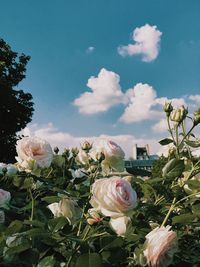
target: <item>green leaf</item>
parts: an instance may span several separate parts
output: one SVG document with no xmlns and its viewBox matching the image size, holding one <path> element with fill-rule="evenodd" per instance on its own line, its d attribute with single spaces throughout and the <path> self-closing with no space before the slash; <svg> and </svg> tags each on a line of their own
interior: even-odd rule
<svg viewBox="0 0 200 267">
<path fill-rule="evenodd" d="M 166 138 L 159 141 L 159 143 L 163 146 L 167 145 L 174 142 L 173 141 L 173 140 L 169 138 Z"/>
<path fill-rule="evenodd" d="M 191 223 L 196 217 L 196 215 L 195 214 L 187 213 L 185 214 L 184 214 L 173 217 L 172 222 L 173 224 L 177 224 L 181 223 L 179 224 L 185 224 L 183 225 Z"/>
<path fill-rule="evenodd" d="M 200 215 L 200 203 L 199 203 L 197 204 L 196 204 L 192 206 L 192 210 L 194 214 Z"/>
<path fill-rule="evenodd" d="M 40 200 L 47 202 L 49 204 L 56 202 L 58 202 L 62 199 L 60 197 L 56 196 L 46 196 L 48 197 L 44 197 Z"/>
<path fill-rule="evenodd" d="M 197 141 L 185 140 L 185 143 L 189 146 L 193 148 L 197 148 L 200 147 L 200 141 L 196 140 Z"/>
<path fill-rule="evenodd" d="M 170 178 L 172 179 L 180 176 L 182 173 L 184 169 L 184 162 L 183 160 L 175 159 L 176 158 L 172 159 L 166 164 L 162 170 L 162 174 L 163 178 Z"/>
<path fill-rule="evenodd" d="M 69 223 L 67 219 L 64 217 L 59 217 L 57 218 L 56 218 L 49 220 L 48 225 L 50 231 L 55 232 L 61 229 L 67 224 Z"/>
<path fill-rule="evenodd" d="M 76 262 L 75 267 L 103 267 L 102 262 L 101 256 L 97 253 L 92 253 L 88 254 L 84 254 L 78 257 L 77 261 Z"/>
<path fill-rule="evenodd" d="M 37 267 L 54 267 L 56 263 L 56 261 L 53 256 L 48 256 L 44 258 L 38 263 Z"/>
<path fill-rule="evenodd" d="M 101 240 L 101 244 L 102 250 L 105 250 L 114 248 L 123 246 L 124 241 L 123 240 L 121 237 L 111 236 L 105 236 L 107 237 L 103 237 Z"/>
</svg>

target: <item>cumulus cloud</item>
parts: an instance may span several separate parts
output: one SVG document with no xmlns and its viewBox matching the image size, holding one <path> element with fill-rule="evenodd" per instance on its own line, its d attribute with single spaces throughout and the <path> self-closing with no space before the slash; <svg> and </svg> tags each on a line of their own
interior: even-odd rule
<svg viewBox="0 0 200 267">
<path fill-rule="evenodd" d="M 120 145 L 125 152 L 127 159 L 133 155 L 133 145 L 138 143 L 138 146 L 143 146 L 146 144 L 150 144 L 150 153 L 156 153 L 161 148 L 156 139 L 152 138 L 137 138 L 133 135 L 107 135 L 103 134 L 98 136 L 86 136 L 80 137 L 74 136 L 66 132 L 60 131 L 51 123 L 42 126 L 37 124 L 31 124 L 20 132 L 25 136 L 37 136 L 48 141 L 52 147 L 58 146 L 61 152 L 65 148 L 79 147 L 86 139 L 91 142 L 95 142 L 99 138 L 105 138 L 113 141 Z"/>
<path fill-rule="evenodd" d="M 155 119 L 160 117 L 161 116 L 161 112 L 159 110 L 153 109 L 153 105 L 154 107 L 156 103 L 156 96 L 157 98 L 156 92 L 153 88 L 153 87 L 147 84 L 146 84 L 139 83 L 134 86 L 135 87 L 126 91 L 125 97 L 126 101 L 129 101 L 129 103 L 120 119 L 120 121 L 124 122 L 125 123 L 129 123 L 138 122 L 147 119 Z"/>
<path fill-rule="evenodd" d="M 142 57 L 142 61 L 146 62 L 150 62 L 156 59 L 159 53 L 160 41 L 162 33 L 157 28 L 157 26 L 152 26 L 148 24 L 145 25 L 141 27 L 138 27 L 133 31 L 132 38 L 135 43 L 133 44 L 129 44 L 126 46 L 119 46 L 118 49 L 118 53 L 122 56 L 124 56 L 129 55 L 127 56 L 141 55 Z"/>
<path fill-rule="evenodd" d="M 197 103 L 198 104 L 200 104 L 200 95 L 196 94 L 198 95 L 191 95 L 190 94 L 189 99 Z"/>
<path fill-rule="evenodd" d="M 156 133 L 162 133 L 166 132 L 168 128 L 166 119 L 164 119 L 166 118 L 162 119 L 156 123 L 152 126 L 152 130 Z"/>
<path fill-rule="evenodd" d="M 89 54 L 93 53 L 95 49 L 95 47 L 91 46 L 86 49 L 86 53 Z"/>
<path fill-rule="evenodd" d="M 92 114 L 100 112 L 104 112 L 106 111 L 111 107 L 122 102 L 123 92 L 122 94 L 121 88 L 119 83 L 120 79 L 119 75 L 114 72 L 106 70 L 107 69 L 103 68 L 99 71 L 98 77 L 91 76 L 88 80 L 87 86 L 91 89 L 92 92 L 87 92 L 83 93 L 80 97 L 75 99 L 73 104 L 79 108 L 79 112 L 85 114 Z"/>
</svg>

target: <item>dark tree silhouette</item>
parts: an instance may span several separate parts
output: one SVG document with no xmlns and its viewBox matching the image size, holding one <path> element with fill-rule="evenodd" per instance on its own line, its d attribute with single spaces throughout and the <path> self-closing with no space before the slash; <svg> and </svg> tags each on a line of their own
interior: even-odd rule
<svg viewBox="0 0 200 267">
<path fill-rule="evenodd" d="M 16 86 L 25 78 L 26 66 L 30 58 L 30 57 L 23 54 L 19 55 L 11 50 L 10 46 L 2 39 L 0 39 L 0 162 L 14 162 L 16 153 L 15 145 L 18 138 L 17 132 L 25 128 L 26 124 L 30 122 L 34 111 L 33 107 L 32 96 L 30 93 L 26 93 L 22 90 L 16 90 Z"/>
</svg>

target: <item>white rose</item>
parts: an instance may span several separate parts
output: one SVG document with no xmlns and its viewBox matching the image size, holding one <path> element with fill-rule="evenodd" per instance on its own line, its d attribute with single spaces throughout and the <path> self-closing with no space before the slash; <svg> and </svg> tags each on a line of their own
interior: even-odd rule
<svg viewBox="0 0 200 267">
<path fill-rule="evenodd" d="M 16 158 L 18 162 L 20 167 L 25 170 L 30 171 L 37 167 L 42 167 L 40 168 L 49 167 L 52 161 L 53 157 L 53 152 L 51 147 L 50 144 L 43 140 L 37 137 L 25 137 L 20 140 L 17 141 L 17 145 L 16 148 L 18 156 Z"/>
<path fill-rule="evenodd" d="M 115 171 L 124 171 L 124 160 L 125 154 L 121 147 L 116 144 L 115 142 L 108 140 L 104 139 L 100 139 L 98 142 L 98 143 L 95 144 L 93 152 L 92 151 L 93 156 L 93 158 L 95 154 L 103 152 L 102 153 L 104 154 L 105 158 L 102 162 L 102 166 L 103 170 L 107 172 L 109 169 L 113 169 Z"/>
<path fill-rule="evenodd" d="M 8 166 L 4 163 L 0 163 L 0 174 L 3 174 L 3 169 L 7 167 Z"/>
<path fill-rule="evenodd" d="M 7 167 L 7 174 L 8 176 L 12 176 L 16 174 L 17 174 L 18 170 L 18 168 L 13 164 L 8 164 Z"/>
<path fill-rule="evenodd" d="M 90 202 L 93 207 L 94 208 L 105 216 L 110 216 L 111 218 L 110 224 L 113 229 L 116 233 L 120 235 L 124 235 L 127 229 L 127 227 L 130 221 L 127 215 L 130 215 L 133 210 L 137 204 L 137 195 L 131 186 L 129 182 L 119 177 L 115 176 L 110 178 L 105 178 L 96 180 L 92 187 L 92 196 Z"/>
<path fill-rule="evenodd" d="M 4 207 L 7 203 L 8 204 L 11 198 L 11 196 L 10 192 L 6 191 L 2 189 L 0 189 L 0 207 Z"/>
<path fill-rule="evenodd" d="M 71 224 L 77 220 L 81 216 L 81 212 L 80 209 L 77 204 L 76 201 L 72 200 L 68 198 L 64 198 L 57 203 L 56 202 L 51 204 L 47 206 L 51 211 L 53 213 L 54 217 L 57 217 L 64 216 L 69 222 Z"/>
<path fill-rule="evenodd" d="M 148 265 L 154 267 L 165 267 L 171 264 L 172 262 L 174 253 L 177 251 L 177 236 L 175 232 L 171 230 L 170 231 L 171 226 L 167 226 L 165 227 L 158 227 L 153 230 L 148 234 L 146 236 L 144 255 L 146 257 Z"/>
</svg>

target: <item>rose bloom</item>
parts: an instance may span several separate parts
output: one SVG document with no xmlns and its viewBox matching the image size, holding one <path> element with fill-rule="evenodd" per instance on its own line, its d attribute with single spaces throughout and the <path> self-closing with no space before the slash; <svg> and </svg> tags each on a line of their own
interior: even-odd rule
<svg viewBox="0 0 200 267">
<path fill-rule="evenodd" d="M 126 227 L 129 223 L 129 218 L 127 218 L 127 215 L 131 214 L 132 210 L 136 207 L 137 203 L 137 194 L 133 189 L 128 181 L 116 176 L 109 178 L 104 178 L 96 180 L 92 187 L 92 196 L 90 202 L 93 207 L 94 208 L 105 216 L 111 217 L 110 224 L 113 229 L 116 233 L 120 235 L 124 235 L 126 231 Z"/>
<path fill-rule="evenodd" d="M 32 170 L 37 167 L 42 167 L 40 168 L 49 167 L 52 161 L 53 157 L 53 152 L 51 147 L 49 143 L 37 137 L 25 137 L 20 140 L 17 141 L 17 145 L 16 148 L 18 156 L 16 158 L 20 167 L 28 171 Z"/>
<path fill-rule="evenodd" d="M 2 189 L 0 189 L 0 207 L 2 207 L 9 203 L 10 199 L 11 199 L 11 195 L 10 192 L 6 191 Z"/>
<path fill-rule="evenodd" d="M 146 236 L 144 255 L 146 257 L 148 265 L 154 267 L 165 267 L 171 264 L 172 262 L 174 253 L 177 251 L 177 236 L 175 232 L 171 230 L 170 231 L 171 226 L 167 226 L 165 227 L 158 227 L 153 230 L 148 234 Z"/>
<path fill-rule="evenodd" d="M 71 224 L 77 220 L 81 216 L 81 212 L 79 207 L 76 202 L 77 201 L 72 200 L 68 198 L 64 198 L 58 202 L 53 203 L 47 206 L 51 211 L 53 213 L 54 217 L 62 217 L 60 216 L 66 217 L 70 224 Z"/>
<path fill-rule="evenodd" d="M 120 172 L 124 170 L 124 160 L 125 154 L 121 147 L 116 144 L 115 142 L 108 140 L 104 139 L 100 139 L 95 145 L 94 147 L 94 151 L 92 153 L 93 155 L 101 152 L 104 154 L 105 158 L 102 162 L 102 166 L 103 170 L 108 171 L 110 168 L 116 171 L 118 171 Z"/>
</svg>

